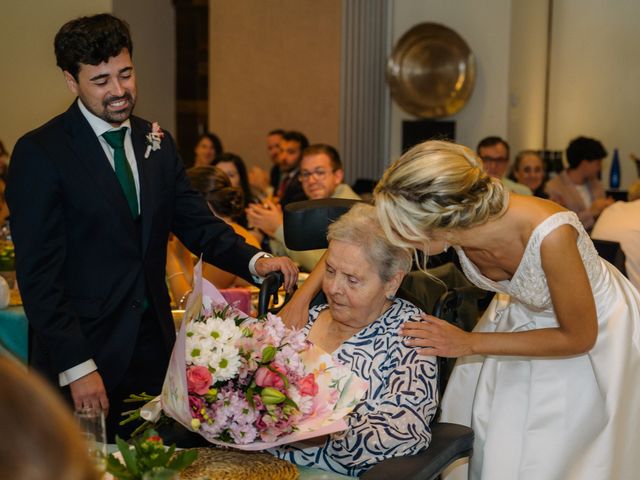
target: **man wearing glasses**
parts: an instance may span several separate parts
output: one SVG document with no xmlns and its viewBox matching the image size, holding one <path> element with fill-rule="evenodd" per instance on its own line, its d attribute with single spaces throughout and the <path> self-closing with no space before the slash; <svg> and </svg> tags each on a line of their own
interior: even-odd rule
<svg viewBox="0 0 640 480">
<path fill-rule="evenodd" d="M 316 144 L 306 148 L 302 153 L 298 178 L 304 192 L 309 199 L 314 200 L 330 198 L 355 199 L 361 199 L 347 184 L 343 183 L 344 173 L 339 154 L 334 147 L 324 144 Z M 265 232 L 271 239 L 271 246 L 274 253 L 279 252 L 289 257 L 305 271 L 311 271 L 325 250 L 293 251 L 286 248 L 284 242 L 283 219 L 282 209 L 272 204 L 260 205 L 251 204 L 247 212 L 249 223 Z"/>
<path fill-rule="evenodd" d="M 500 137 L 494 136 L 489 136 L 480 141 L 477 147 L 477 154 L 482 160 L 484 169 L 490 176 L 501 180 L 508 190 L 521 195 L 532 195 L 531 190 L 526 186 L 513 181 L 507 177 L 508 172 L 510 148 L 508 143 Z"/>
</svg>

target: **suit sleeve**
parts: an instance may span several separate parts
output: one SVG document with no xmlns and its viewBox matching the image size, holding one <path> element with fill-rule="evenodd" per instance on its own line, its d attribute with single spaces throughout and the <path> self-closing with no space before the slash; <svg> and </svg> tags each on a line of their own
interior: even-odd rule
<svg viewBox="0 0 640 480">
<path fill-rule="evenodd" d="M 10 211 L 10 224 L 16 252 L 16 271 L 26 315 L 33 330 L 48 353 L 54 370 L 60 373 L 93 357 L 79 323 L 65 295 L 64 266 L 66 255 L 66 236 L 63 206 L 64 202 L 60 179 L 53 162 L 47 155 L 44 149 L 33 140 L 25 137 L 16 144 L 10 165 L 6 196 Z"/>
<path fill-rule="evenodd" d="M 186 175 L 183 163 L 175 152 L 175 207 L 172 225 L 172 230 L 184 245 L 193 253 L 198 256 L 202 255 L 205 261 L 222 269 L 240 276 L 251 283 L 256 283 L 249 270 L 249 262 L 254 255 L 261 251 L 246 243 L 243 237 L 239 235 L 228 225 L 222 220 L 213 215 L 201 195 L 192 189 L 190 182 Z M 172 140 L 167 134 L 167 139 Z"/>
</svg>

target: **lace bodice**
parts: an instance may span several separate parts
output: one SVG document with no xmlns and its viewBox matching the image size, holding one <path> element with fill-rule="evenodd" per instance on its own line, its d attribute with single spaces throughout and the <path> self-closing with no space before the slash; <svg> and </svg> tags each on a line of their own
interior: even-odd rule
<svg viewBox="0 0 640 480">
<path fill-rule="evenodd" d="M 552 307 L 551 300 L 544 272 L 541 265 L 540 246 L 545 237 L 551 232 L 560 226 L 566 224 L 572 225 L 578 232 L 577 245 L 590 281 L 593 286 L 603 270 L 596 250 L 577 216 L 572 212 L 566 211 L 555 213 L 536 226 L 529 239 L 519 265 L 511 280 L 495 281 L 484 276 L 475 265 L 467 257 L 461 247 L 456 247 L 463 271 L 469 280 L 478 287 L 483 289 L 507 294 L 525 304 L 535 309 L 546 310 Z"/>
</svg>

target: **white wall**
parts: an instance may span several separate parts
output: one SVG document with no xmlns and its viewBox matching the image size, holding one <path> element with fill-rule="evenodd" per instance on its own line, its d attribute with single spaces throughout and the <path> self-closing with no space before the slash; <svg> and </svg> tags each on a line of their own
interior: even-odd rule
<svg viewBox="0 0 640 480">
<path fill-rule="evenodd" d="M 626 187 L 637 178 L 635 166 L 629 159 L 629 153 L 634 152 L 640 155 L 639 119 L 640 115 L 640 50 L 638 46 L 639 36 L 640 2 L 632 0 L 613 0 L 609 3 L 598 0 L 554 0 L 549 125 L 549 144 L 552 149 L 564 149 L 570 140 L 579 135 L 590 136 L 601 140 L 611 155 L 615 147 L 619 147 L 622 170 L 622 188 Z M 603 181 L 608 182 L 609 158 L 603 165 Z"/>
<path fill-rule="evenodd" d="M 544 129 L 547 53 L 548 0 L 512 0 L 509 88 L 508 130 L 507 138 L 511 146 L 512 158 L 522 149 L 541 149 L 544 145 Z"/>
<path fill-rule="evenodd" d="M 19 137 L 67 109 L 74 97 L 67 89 L 62 73 L 56 65 L 53 44 L 55 34 L 64 23 L 80 16 L 108 12 L 112 12 L 130 22 L 134 41 L 135 61 L 138 78 L 139 99 L 135 113 L 158 122 L 165 128 L 175 131 L 175 41 L 173 15 L 173 6 L 171 0 L 137 0 L 131 3 L 124 0 L 16 0 L 3 4 L 0 16 L 0 57 L 3 69 L 0 78 L 0 91 L 2 95 L 2 114 L 0 118 L 0 138 L 10 152 Z"/>
<path fill-rule="evenodd" d="M 476 83 L 473 94 L 465 107 L 455 115 L 446 119 L 456 121 L 457 141 L 474 148 L 478 141 L 488 135 L 506 136 L 508 128 L 507 120 L 508 108 L 510 28 L 511 20 L 511 0 L 493 0 L 489 1 L 467 0 L 394 0 L 392 35 L 394 44 L 407 30 L 418 23 L 427 22 L 440 23 L 452 29 L 464 38 L 476 57 Z M 390 158 L 395 159 L 401 152 L 401 135 L 402 121 L 415 118 L 400 109 L 396 104 L 392 101 L 390 128 Z"/>
<path fill-rule="evenodd" d="M 19 137 L 42 124 L 52 117 L 66 110 L 73 99 L 67 88 L 60 70 L 56 65 L 53 44 L 55 34 L 64 23 L 79 16 L 111 11 L 112 7 L 112 0 L 68 0 L 60 1 L 38 0 L 16 0 L 3 3 L 0 15 L 0 56 L 2 67 L 0 78 L 0 92 L 2 92 L 2 113 L 0 117 L 0 138 L 10 152 Z"/>
</svg>

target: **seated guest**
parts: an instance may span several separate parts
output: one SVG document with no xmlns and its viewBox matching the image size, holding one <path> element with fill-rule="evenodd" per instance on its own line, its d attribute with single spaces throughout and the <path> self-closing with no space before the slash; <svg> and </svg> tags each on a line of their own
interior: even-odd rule
<svg viewBox="0 0 640 480">
<path fill-rule="evenodd" d="M 194 148 L 194 159 L 193 166 L 202 166 L 211 165 L 216 156 L 223 154 L 223 146 L 218 136 L 211 132 L 207 132 L 199 137 Z"/>
<path fill-rule="evenodd" d="M 0 439 L 0 478 L 16 480 L 47 480 L 54 479 L 77 480 L 97 480 L 103 477 L 96 471 L 88 455 L 86 445 L 74 420 L 61 398 L 41 379 L 34 373 L 27 373 L 27 369 L 7 357 L 0 356 L 0 424 L 2 428 L 2 435 Z"/>
<path fill-rule="evenodd" d="M 520 184 L 528 187 L 533 193 L 533 195 L 542 198 L 549 198 L 544 189 L 544 184 L 546 180 L 546 175 L 544 161 L 537 151 L 533 150 L 523 150 L 516 155 L 514 163 L 510 177 Z"/>
<path fill-rule="evenodd" d="M 279 158 L 280 176 L 278 188 L 274 191 L 279 200 L 280 205 L 284 208 L 288 203 L 307 199 L 298 180 L 301 159 L 303 150 L 307 148 L 309 143 L 305 135 L 296 131 L 287 131 L 282 136 L 279 145 Z"/>
<path fill-rule="evenodd" d="M 360 475 L 375 464 L 386 458 L 415 454 L 428 447 L 431 437 L 429 425 L 436 412 L 436 357 L 420 357 L 417 349 L 407 346 L 399 334 L 400 327 L 407 320 L 419 318 L 421 311 L 412 304 L 394 296 L 411 264 L 411 254 L 406 250 L 395 246 L 386 239 L 372 205 L 359 203 L 329 227 L 329 243 L 322 287 L 328 303 L 311 309 L 308 322 L 304 328 L 308 339 L 334 356 L 369 384 L 364 398 L 346 418 L 348 429 L 331 435 L 270 449 L 274 455 L 300 465 L 325 469 L 348 475 Z"/>
<path fill-rule="evenodd" d="M 593 227 L 595 220 L 605 208 L 613 203 L 613 199 L 606 198 L 604 189 L 599 179 L 603 159 L 607 156 L 607 152 L 600 141 L 591 138 L 579 137 L 570 142 L 566 150 L 568 168 L 547 182 L 545 189 L 551 200 L 575 212 L 588 231 Z"/>
<path fill-rule="evenodd" d="M 231 186 L 230 180 L 222 170 L 213 166 L 201 166 L 188 169 L 187 174 L 194 189 L 204 196 L 213 214 L 220 218 L 232 227 L 235 232 L 243 237 L 247 243 L 259 248 L 258 242 L 244 227 L 233 221 L 233 217 L 239 215 L 244 206 L 242 189 Z M 175 238 L 169 242 L 166 269 L 170 289 L 176 304 L 189 291 L 192 278 L 193 264 L 198 260 Z M 208 263 L 203 263 L 203 276 L 219 289 L 250 285 L 245 280 Z"/>
<path fill-rule="evenodd" d="M 483 167 L 489 176 L 499 179 L 509 191 L 523 195 L 532 195 L 531 190 L 526 186 L 513 181 L 506 176 L 508 170 L 510 150 L 509 144 L 501 138 L 496 136 L 490 136 L 481 140 L 477 146 L 477 152 L 482 161 Z"/>
<path fill-rule="evenodd" d="M 247 171 L 245 164 L 241 157 L 232 153 L 227 152 L 219 155 L 213 160 L 212 165 L 221 169 L 227 176 L 230 180 L 232 186 L 242 190 L 244 199 L 243 204 L 244 208 L 238 217 L 234 217 L 234 220 L 246 228 L 247 221 L 244 209 L 251 203 L 258 202 L 253 194 L 249 183 Z"/>
<path fill-rule="evenodd" d="M 331 146 L 323 144 L 315 144 L 303 150 L 300 166 L 299 180 L 307 197 L 312 200 L 330 198 L 361 199 L 349 186 L 344 183 L 344 170 L 337 150 Z M 273 202 L 266 201 L 264 205 L 254 204 L 246 211 L 251 224 L 267 234 L 272 239 L 271 250 L 276 254 L 289 256 L 293 260 L 305 271 L 312 271 L 325 250 L 296 251 L 287 249 L 284 242 L 283 219 L 282 209 L 277 207 Z"/>
<path fill-rule="evenodd" d="M 280 183 L 280 143 L 285 132 L 283 129 L 273 129 L 267 135 L 267 149 L 272 166 L 269 174 L 271 186 L 274 192 L 278 187 Z"/>
<path fill-rule="evenodd" d="M 598 218 L 592 231 L 591 238 L 619 242 L 626 258 L 625 265 L 627 276 L 632 283 L 640 290 L 640 179 L 628 188 L 628 202 L 619 201 L 604 210 Z"/>
<path fill-rule="evenodd" d="M 6 181 L 9 162 L 9 152 L 5 148 L 1 140 L 0 143 L 0 179 Z"/>
</svg>

